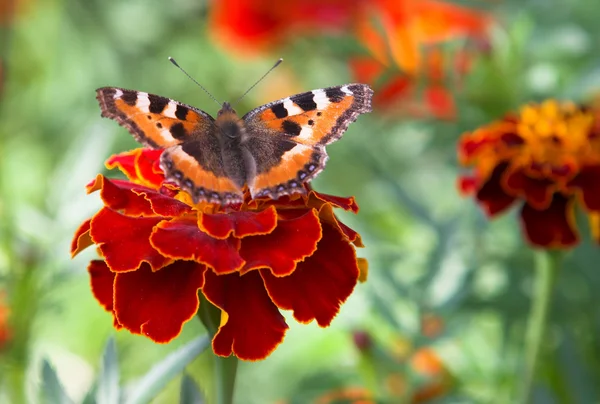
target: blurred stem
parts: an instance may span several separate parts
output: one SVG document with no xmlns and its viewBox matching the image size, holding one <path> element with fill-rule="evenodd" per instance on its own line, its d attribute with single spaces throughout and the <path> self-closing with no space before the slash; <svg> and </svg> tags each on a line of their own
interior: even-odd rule
<svg viewBox="0 0 600 404">
<path fill-rule="evenodd" d="M 524 372 L 520 403 L 527 404 L 530 400 L 533 386 L 539 361 L 541 348 L 547 328 L 548 311 L 550 306 L 554 282 L 557 272 L 560 267 L 563 255 L 562 251 L 541 251 L 536 253 L 535 258 L 535 264 L 536 274 L 532 304 L 529 316 L 527 329 L 526 340 L 525 373 Z"/>
<path fill-rule="evenodd" d="M 233 400 L 238 361 L 237 357 L 233 355 L 227 357 L 223 357 L 213 354 L 213 359 L 215 386 L 215 404 L 232 404 Z M 197 314 L 211 336 L 213 338 L 219 328 L 221 316 L 221 310 L 211 303 L 200 292 L 200 308 Z"/>
</svg>

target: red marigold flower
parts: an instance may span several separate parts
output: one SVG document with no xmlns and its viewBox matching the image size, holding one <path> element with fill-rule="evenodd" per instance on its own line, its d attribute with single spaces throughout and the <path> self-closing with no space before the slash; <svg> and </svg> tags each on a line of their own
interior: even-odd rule
<svg viewBox="0 0 600 404">
<path fill-rule="evenodd" d="M 243 204 L 225 207 L 207 203 L 194 204 L 188 194 L 166 182 L 158 166 L 159 150 L 136 149 L 110 158 L 106 163 L 109 168 L 118 167 L 129 180 L 109 179 L 100 175 L 87 186 L 89 192 L 99 191 L 104 207 L 77 230 L 72 245 L 73 256 L 94 243 L 103 259 L 91 261 L 88 268 L 93 294 L 102 306 L 113 314 L 115 327 L 146 336 L 156 342 L 165 343 L 176 337 L 184 324 L 195 315 L 199 307 L 198 292 L 222 311 L 221 324 L 212 341 L 214 353 L 223 356 L 233 354 L 244 360 L 259 360 L 268 356 L 282 341 L 288 327 L 279 309 L 292 310 L 295 319 L 303 324 L 315 320 L 322 328 L 329 325 L 358 282 L 366 276 L 366 262 L 356 257 L 355 247 L 362 247 L 360 236 L 336 218 L 333 208 L 357 212 L 358 207 L 353 199 L 321 194 L 309 189 L 307 195 L 295 195 L 273 200 L 267 198 L 252 200 L 247 196 Z"/>
<path fill-rule="evenodd" d="M 371 84 L 384 83 L 375 96 L 374 102 L 389 111 L 397 112 L 400 108 L 413 116 L 434 116 L 438 118 L 453 118 L 455 114 L 455 103 L 447 84 L 458 86 L 459 82 L 450 82 L 451 77 L 446 77 L 447 61 L 439 46 L 445 42 L 459 38 L 471 39 L 476 42 L 486 41 L 486 32 L 491 20 L 486 14 L 460 6 L 436 0 L 377 0 L 372 3 L 370 18 L 363 18 L 358 21 L 357 32 L 358 39 L 367 49 L 371 55 L 353 58 L 349 64 L 357 80 Z M 469 68 L 471 56 L 465 48 L 456 52 L 453 69 L 454 79 L 459 79 Z M 419 90 L 421 82 L 425 83 L 423 90 Z"/>
<path fill-rule="evenodd" d="M 595 239 L 600 243 L 600 232 L 596 222 L 600 212 L 600 117 L 599 110 L 566 102 L 548 100 L 540 104 L 532 104 L 522 107 L 519 114 L 511 113 L 502 119 L 464 135 L 459 142 L 458 151 L 461 163 L 466 166 L 474 166 L 474 173 L 459 178 L 459 187 L 464 192 L 473 194 L 488 216 L 493 217 L 503 212 L 515 203 L 521 203 L 521 222 L 526 238 L 532 245 L 545 248 L 566 248 L 578 244 L 579 236 L 575 220 L 574 206 L 577 202 L 588 214 Z"/>
</svg>

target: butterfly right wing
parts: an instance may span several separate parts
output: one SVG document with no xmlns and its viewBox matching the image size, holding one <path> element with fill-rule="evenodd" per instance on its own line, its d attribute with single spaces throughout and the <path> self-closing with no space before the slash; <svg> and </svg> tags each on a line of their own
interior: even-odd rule
<svg viewBox="0 0 600 404">
<path fill-rule="evenodd" d="M 256 172 L 247 180 L 252 197 L 269 196 L 275 199 L 283 195 L 305 192 L 304 184 L 317 176 L 324 168 L 328 158 L 325 146 L 341 138 L 348 127 L 361 114 L 371 112 L 372 89 L 366 84 L 352 83 L 302 93 L 266 104 L 251 111 L 243 117 L 249 134 L 245 144 L 256 163 Z"/>
<path fill-rule="evenodd" d="M 210 115 L 198 109 L 167 98 L 143 92 L 112 87 L 105 87 L 97 90 L 97 96 L 103 116 L 115 120 L 129 131 L 137 141 L 150 148 L 164 150 L 161 156 L 161 166 L 165 172 L 165 176 L 191 195 L 194 202 L 205 201 L 224 204 L 241 202 L 243 195 L 239 186 L 229 179 L 225 172 L 218 140 L 216 136 L 214 120 Z"/>
</svg>

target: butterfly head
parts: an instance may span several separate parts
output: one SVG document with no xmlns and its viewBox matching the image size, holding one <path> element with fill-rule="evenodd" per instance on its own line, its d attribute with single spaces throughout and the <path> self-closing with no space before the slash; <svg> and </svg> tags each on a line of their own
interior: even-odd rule
<svg viewBox="0 0 600 404">
<path fill-rule="evenodd" d="M 216 125 L 222 134 L 229 138 L 236 139 L 240 138 L 243 132 L 243 126 L 236 112 L 232 107 L 230 103 L 224 102 L 221 109 L 217 112 Z"/>
<path fill-rule="evenodd" d="M 235 110 L 234 110 L 229 102 L 224 102 L 222 105 L 221 109 L 219 110 L 217 114 L 217 118 L 218 118 L 225 115 L 233 115 L 237 116 L 237 114 Z"/>
</svg>

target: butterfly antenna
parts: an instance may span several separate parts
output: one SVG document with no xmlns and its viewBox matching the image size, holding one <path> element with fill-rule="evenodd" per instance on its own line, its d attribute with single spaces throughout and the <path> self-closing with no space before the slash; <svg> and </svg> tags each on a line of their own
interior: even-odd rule
<svg viewBox="0 0 600 404">
<path fill-rule="evenodd" d="M 281 57 L 263 76 L 259 79 L 241 96 L 233 103 L 233 105 L 237 104 L 240 101 L 257 85 L 273 70 L 283 62 L 283 60 Z"/>
<path fill-rule="evenodd" d="M 181 67 L 178 64 L 173 58 L 169 56 L 168 58 L 171 63 L 179 69 L 190 79 L 203 90 L 208 94 L 210 98 L 216 102 L 220 106 L 222 106 L 222 103 L 220 102 L 205 88 L 193 78 Z"/>
</svg>

